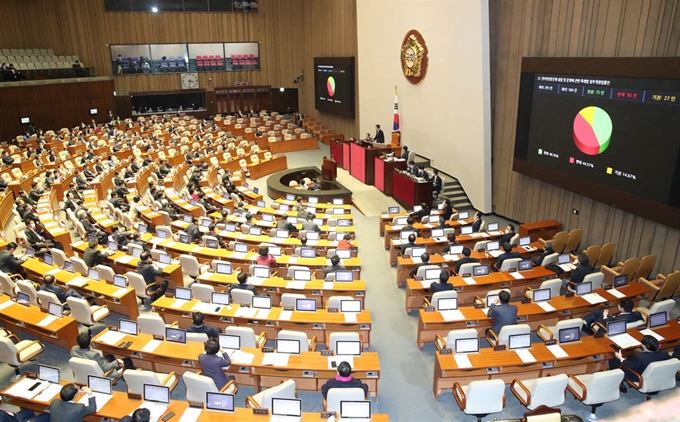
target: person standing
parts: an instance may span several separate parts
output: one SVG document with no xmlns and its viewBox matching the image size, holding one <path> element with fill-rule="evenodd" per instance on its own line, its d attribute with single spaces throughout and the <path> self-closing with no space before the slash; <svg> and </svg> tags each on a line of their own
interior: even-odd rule
<svg viewBox="0 0 680 422">
<path fill-rule="evenodd" d="M 379 124 L 376 124 L 376 133 L 374 137 L 374 141 L 375 143 L 384 144 L 385 142 L 384 134 L 382 130 L 381 129 Z"/>
</svg>

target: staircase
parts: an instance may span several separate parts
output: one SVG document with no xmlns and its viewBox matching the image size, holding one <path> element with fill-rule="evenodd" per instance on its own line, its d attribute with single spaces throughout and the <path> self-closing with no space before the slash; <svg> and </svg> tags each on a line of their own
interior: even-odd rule
<svg viewBox="0 0 680 422">
<path fill-rule="evenodd" d="M 469 199 L 462 186 L 456 178 L 439 170 L 439 174 L 444 181 L 444 188 L 435 202 L 439 202 L 445 198 L 449 199 L 453 208 L 459 211 L 467 211 L 465 210 L 475 211 Z M 431 176 L 433 173 L 433 169 L 430 165 L 429 159 L 416 155 L 414 162 L 415 162 L 416 166 L 425 169 Z"/>
</svg>

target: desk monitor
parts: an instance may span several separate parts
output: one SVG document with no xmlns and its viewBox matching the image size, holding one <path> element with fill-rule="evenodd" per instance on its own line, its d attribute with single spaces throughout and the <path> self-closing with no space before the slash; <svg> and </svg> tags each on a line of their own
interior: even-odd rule
<svg viewBox="0 0 680 422">
<path fill-rule="evenodd" d="M 282 212 L 288 212 L 290 208 L 289 205 L 285 204 L 280 204 L 279 207 L 279 211 Z"/>
<path fill-rule="evenodd" d="M 342 208 L 334 208 L 333 211 L 333 215 L 343 215 L 345 212 L 346 211 Z"/>
<path fill-rule="evenodd" d="M 287 418 L 301 418 L 302 416 L 301 399 L 273 398 L 272 399 L 271 403 L 272 409 L 272 416 L 277 416 Z"/>
<path fill-rule="evenodd" d="M 122 333 L 132 335 L 137 335 L 138 333 L 138 326 L 137 322 L 125 319 L 119 319 L 118 324 L 118 328 L 120 333 Z"/>
<path fill-rule="evenodd" d="M 438 268 L 434 268 L 430 269 L 426 269 L 424 274 L 425 280 L 438 280 L 442 272 L 442 270 Z"/>
<path fill-rule="evenodd" d="M 205 246 L 208 248 L 213 249 L 217 249 L 219 248 L 219 244 L 218 240 L 214 239 L 206 239 Z"/>
<path fill-rule="evenodd" d="M 88 270 L 88 278 L 95 280 L 99 280 L 99 270 L 98 270 L 91 268 L 89 269 Z"/>
<path fill-rule="evenodd" d="M 26 247 L 25 252 L 25 254 L 29 257 L 33 257 L 35 256 L 35 252 L 33 248 L 29 247 Z"/>
<path fill-rule="evenodd" d="M 461 234 L 463 235 L 467 235 L 472 234 L 473 230 L 472 226 L 465 226 L 461 227 Z"/>
<path fill-rule="evenodd" d="M 187 223 L 191 223 L 193 222 L 193 218 L 192 215 L 187 214 L 183 216 L 183 221 Z"/>
<path fill-rule="evenodd" d="M 167 341 L 185 344 L 186 342 L 186 330 L 174 328 L 166 327 L 165 332 L 165 337 Z"/>
<path fill-rule="evenodd" d="M 48 312 L 49 314 L 54 316 L 61 317 L 63 316 L 63 305 L 53 302 L 49 302 L 48 307 Z"/>
<path fill-rule="evenodd" d="M 351 220 L 349 219 L 338 219 L 337 223 L 337 227 L 350 227 L 351 225 Z"/>
<path fill-rule="evenodd" d="M 136 248 L 132 248 L 131 253 L 133 257 L 138 258 L 140 257 L 143 251 L 143 250 L 140 246 L 139 248 L 135 247 Z M 189 241 L 186 242 L 189 243 Z M 188 234 L 187 237 L 188 239 Z"/>
<path fill-rule="evenodd" d="M 648 319 L 649 323 L 648 324 L 650 329 L 658 327 L 667 325 L 667 313 L 664 311 L 660 312 L 658 312 L 650 315 Z"/>
<path fill-rule="evenodd" d="M 398 214 L 400 211 L 399 207 L 388 207 L 388 214 Z"/>
<path fill-rule="evenodd" d="M 241 253 L 247 253 L 248 251 L 248 245 L 244 243 L 239 242 L 235 242 L 237 243 L 234 243 L 234 252 Z"/>
<path fill-rule="evenodd" d="M 201 221 L 201 226 L 206 228 L 209 227 L 212 222 L 213 221 L 209 218 L 203 217 Z"/>
<path fill-rule="evenodd" d="M 72 261 L 68 260 L 67 259 L 64 263 L 64 270 L 73 273 L 74 271 L 74 264 Z"/>
<path fill-rule="evenodd" d="M 187 300 L 187 301 L 192 300 L 192 292 L 190 288 L 186 288 L 176 287 L 175 290 L 175 297 L 176 299 Z"/>
<path fill-rule="evenodd" d="M 273 256 L 277 257 L 281 256 L 281 247 L 279 246 L 268 246 L 269 254 L 271 254 Z"/>
<path fill-rule="evenodd" d="M 488 241 L 486 245 L 486 250 L 489 251 L 495 251 L 500 249 L 500 245 L 498 241 Z"/>
<path fill-rule="evenodd" d="M 444 229 L 440 228 L 434 228 L 432 229 L 431 230 L 431 237 L 434 238 L 444 237 Z"/>
<path fill-rule="evenodd" d="M 497 301 L 495 300 L 499 300 L 499 294 L 487 294 L 486 299 L 486 306 L 489 307 Z"/>
<path fill-rule="evenodd" d="M 341 259 L 350 259 L 351 257 L 351 250 L 349 249 L 336 249 L 336 255 Z"/>
<path fill-rule="evenodd" d="M 276 231 L 276 238 L 285 239 L 287 239 L 289 236 L 289 232 L 288 230 L 278 229 Z"/>
<path fill-rule="evenodd" d="M 108 249 L 115 252 L 116 251 L 118 251 L 118 243 L 114 241 L 108 241 L 107 245 Z"/>
<path fill-rule="evenodd" d="M 304 247 L 300 249 L 300 258 L 314 258 L 316 257 L 316 253 L 314 249 L 312 248 Z"/>
<path fill-rule="evenodd" d="M 231 350 L 240 350 L 240 337 L 236 335 L 218 334 L 218 341 L 221 348 Z"/>
<path fill-rule="evenodd" d="M 576 294 L 580 296 L 582 295 L 589 294 L 592 292 L 592 282 L 584 282 L 576 284 Z"/>
<path fill-rule="evenodd" d="M 253 187 L 252 191 L 254 192 L 252 193 L 258 194 L 259 192 L 259 188 L 257 187 Z M 260 207 L 260 205 L 257 206 Z M 264 206 L 263 204 L 262 207 Z"/>
<path fill-rule="evenodd" d="M 156 233 L 156 237 L 158 237 L 160 239 L 167 239 L 167 232 L 163 231 L 157 231 Z M 111 249 L 110 245 L 109 248 L 110 249 Z M 110 241 L 109 243 L 111 243 Z"/>
<path fill-rule="evenodd" d="M 414 247 L 412 248 L 411 249 L 411 257 L 417 257 L 419 258 L 428 250 L 424 247 Z"/>
<path fill-rule="evenodd" d="M 368 422 L 371 418 L 371 401 L 344 401 L 344 400 L 340 402 L 340 418 L 342 419 L 346 418 L 359 419 L 364 419 Z"/>
<path fill-rule="evenodd" d="M 102 394 L 111 395 L 112 393 L 112 380 L 108 378 L 103 377 L 99 377 L 92 375 L 88 375 L 88 387 L 94 392 Z"/>
<path fill-rule="evenodd" d="M 311 312 L 316 311 L 316 300 L 314 299 L 305 299 L 299 298 L 297 299 L 296 300 L 296 308 L 295 306 L 296 311 L 309 311 Z"/>
<path fill-rule="evenodd" d="M 180 234 L 179 239 L 180 243 L 188 244 L 191 243 L 191 239 L 189 235 L 187 234 Z M 134 251 L 133 249 L 133 253 L 134 255 Z"/>
<path fill-rule="evenodd" d="M 59 384 L 60 380 L 60 373 L 58 368 L 50 366 L 39 364 L 38 367 L 38 379 L 52 383 Z"/>
<path fill-rule="evenodd" d="M 467 211 L 462 211 L 458 213 L 458 220 L 460 220 L 467 219 L 469 216 L 469 212 Z"/>
<path fill-rule="evenodd" d="M 532 259 L 524 259 L 518 262 L 518 270 L 521 271 L 525 271 L 530 270 L 533 268 L 533 264 L 531 260 Z"/>
<path fill-rule="evenodd" d="M 439 298 L 437 302 L 437 307 L 439 311 L 454 310 L 456 310 L 458 306 L 458 299 L 456 298 Z"/>
<path fill-rule="evenodd" d="M 558 265 L 568 264 L 570 261 L 570 255 L 567 253 L 563 253 L 565 254 L 559 254 L 557 260 Z"/>
<path fill-rule="evenodd" d="M 344 356 L 360 356 L 362 352 L 362 345 L 361 341 L 336 341 L 336 354 Z"/>
<path fill-rule="evenodd" d="M 531 238 L 528 236 L 524 236 L 526 237 L 520 237 L 519 240 L 519 246 L 529 246 L 531 242 Z"/>
<path fill-rule="evenodd" d="M 353 272 L 350 270 L 339 270 L 335 271 L 335 282 L 353 282 Z"/>
<path fill-rule="evenodd" d="M 262 229 L 259 227 L 250 227 L 249 230 L 249 235 L 256 236 L 261 236 L 262 234 Z"/>
<path fill-rule="evenodd" d="M 335 205 L 344 205 L 344 200 L 341 198 L 333 198 L 332 204 Z"/>
<path fill-rule="evenodd" d="M 197 202 L 196 200 L 192 198 L 192 200 L 191 198 L 189 202 L 191 204 L 189 205 L 196 206 Z"/>
<path fill-rule="evenodd" d="M 312 206 L 309 206 L 305 208 L 305 211 L 313 215 L 316 214 L 316 208 Z"/>
<path fill-rule="evenodd" d="M 401 231 L 399 235 L 401 241 L 402 240 L 404 241 L 409 239 L 407 238 L 412 234 L 416 235 L 417 238 L 417 234 L 415 231 L 411 230 L 407 230 L 405 231 Z"/>
<path fill-rule="evenodd" d="M 407 217 L 399 217 L 395 219 L 395 224 L 393 225 L 402 226 L 407 224 Z"/>
<path fill-rule="evenodd" d="M 313 240 L 318 241 L 319 239 L 319 232 L 312 231 L 308 231 L 306 234 L 307 239 L 309 240 Z"/>
<path fill-rule="evenodd" d="M 421 210 L 422 210 L 422 206 L 420 205 L 414 205 L 413 210 L 413 212 L 417 212 Z"/>
<path fill-rule="evenodd" d="M 225 224 L 224 230 L 227 232 L 228 232 L 232 233 L 236 231 L 236 227 L 235 224 Z"/>
<path fill-rule="evenodd" d="M 535 289 L 532 291 L 533 295 L 533 302 L 538 302 L 547 301 L 551 299 L 551 291 L 550 287 L 545 289 Z"/>
<path fill-rule="evenodd" d="M 113 278 L 113 285 L 119 288 L 126 288 L 127 286 L 127 280 L 126 276 L 116 274 Z"/>
<path fill-rule="evenodd" d="M 462 254 L 463 248 L 464 250 L 464 245 L 454 245 L 450 247 L 450 249 L 449 253 L 453 255 L 458 255 Z"/>
<path fill-rule="evenodd" d="M 43 260 L 45 264 L 49 265 L 53 265 L 53 256 L 50 254 L 44 254 L 43 256 Z"/>
<path fill-rule="evenodd" d="M 296 217 L 289 216 L 287 220 L 290 223 L 294 225 L 298 223 L 298 218 Z"/>
<path fill-rule="evenodd" d="M 610 337 L 621 334 L 626 333 L 627 327 L 627 322 L 624 320 L 614 321 L 608 322 L 606 326 L 607 330 L 607 335 Z"/>
<path fill-rule="evenodd" d="M 276 349 L 277 353 L 294 354 L 299 355 L 301 351 L 300 340 L 284 339 L 276 339 Z"/>
<path fill-rule="evenodd" d="M 140 234 L 143 234 L 147 232 L 147 225 L 143 223 L 138 223 L 138 230 Z"/>
<path fill-rule="evenodd" d="M 166 265 L 167 265 L 171 264 L 172 260 L 172 256 L 166 253 L 160 253 L 159 256 L 159 263 Z"/>
<path fill-rule="evenodd" d="M 580 341 L 580 331 L 581 331 L 580 327 L 572 327 L 570 328 L 560 329 L 558 333 L 559 343 L 562 344 L 575 342 Z"/>
<path fill-rule="evenodd" d="M 294 270 L 293 278 L 294 280 L 305 281 L 311 281 L 312 279 L 312 272 L 309 270 Z"/>
<path fill-rule="evenodd" d="M 361 301 L 359 300 L 341 300 L 340 303 L 340 311 L 344 313 L 361 312 Z"/>
<path fill-rule="evenodd" d="M 253 296 L 252 298 L 252 302 L 251 304 L 253 308 L 260 309 L 271 309 L 271 297 L 267 296 Z"/>
<path fill-rule="evenodd" d="M 619 288 L 628 285 L 628 275 L 626 274 L 621 274 L 623 275 L 615 276 L 613 280 L 613 284 L 614 288 Z"/>
<path fill-rule="evenodd" d="M 260 278 L 269 278 L 270 276 L 270 269 L 267 267 L 258 266 L 260 267 L 254 267 L 253 272 L 253 277 Z"/>
<path fill-rule="evenodd" d="M 489 223 L 487 226 L 487 231 L 495 231 L 499 230 L 499 223 L 495 222 L 497 223 Z"/>
<path fill-rule="evenodd" d="M 262 214 L 262 221 L 269 222 L 273 222 L 274 220 L 274 216 L 270 214 Z"/>
<path fill-rule="evenodd" d="M 525 334 L 518 334 L 509 336 L 509 343 L 508 347 L 510 350 L 527 348 L 531 347 L 531 336 L 530 332 Z"/>
<path fill-rule="evenodd" d="M 170 401 L 170 394 L 169 387 L 161 386 L 160 385 L 144 384 L 143 389 L 143 395 L 144 401 L 146 401 L 169 405 Z"/>
<path fill-rule="evenodd" d="M 489 275 L 490 271 L 490 268 L 488 264 L 484 264 L 482 265 L 477 265 L 473 267 L 473 276 L 484 276 Z"/>
<path fill-rule="evenodd" d="M 28 294 L 21 292 L 17 292 L 17 303 L 28 306 L 30 305 L 30 297 Z"/>
<path fill-rule="evenodd" d="M 89 234 L 87 240 L 88 238 L 88 243 L 92 241 L 98 241 L 97 238 L 97 236 L 93 234 Z"/>
<path fill-rule="evenodd" d="M 308 203 L 311 204 L 318 204 L 318 197 L 308 197 Z"/>
<path fill-rule="evenodd" d="M 212 292 L 211 295 L 211 303 L 218 305 L 229 305 L 230 301 L 230 296 L 228 293 L 216 292 Z"/>
<path fill-rule="evenodd" d="M 480 345 L 479 342 L 479 338 L 460 338 L 455 340 L 454 349 L 455 353 L 475 353 L 479 352 Z"/>
<path fill-rule="evenodd" d="M 287 194 L 286 196 L 286 200 L 289 201 L 294 201 L 295 199 L 295 195 L 291 194 Z"/>
</svg>

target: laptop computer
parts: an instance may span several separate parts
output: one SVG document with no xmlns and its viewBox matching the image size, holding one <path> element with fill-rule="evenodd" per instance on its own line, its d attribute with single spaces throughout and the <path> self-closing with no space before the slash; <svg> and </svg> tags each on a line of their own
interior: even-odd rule
<svg viewBox="0 0 680 422">
<path fill-rule="evenodd" d="M 428 250 L 424 247 L 412 247 L 411 250 L 411 257 L 414 257 L 419 258 Z"/>
<path fill-rule="evenodd" d="M 437 307 L 439 311 L 456 310 L 457 310 L 458 304 L 458 299 L 456 298 L 439 298 L 437 302 Z"/>
<path fill-rule="evenodd" d="M 295 310 L 298 311 L 303 311 L 312 312 L 316 311 L 316 300 L 314 299 L 304 299 L 298 298 L 297 300 L 296 298 L 296 303 Z"/>
<path fill-rule="evenodd" d="M 261 200 L 260 200 L 256 202 L 256 206 L 262 208 L 264 208 L 266 205 L 265 201 Z M 259 193 L 257 192 L 253 191 L 255 192 L 253 193 Z"/>
<path fill-rule="evenodd" d="M 207 248 L 214 249 L 218 249 L 219 247 L 219 241 L 218 241 L 214 239 L 206 239 L 205 245 Z"/>
<path fill-rule="evenodd" d="M 210 392 L 206 392 L 206 403 L 205 401 L 206 410 L 211 411 L 230 413 L 233 413 L 235 409 L 235 404 L 234 395 L 232 394 Z"/>
<path fill-rule="evenodd" d="M 232 233 L 236 231 L 236 227 L 235 224 L 225 224 L 224 230 L 227 232 L 231 232 Z"/>
<path fill-rule="evenodd" d="M 547 288 L 545 289 L 535 289 L 532 291 L 533 297 L 533 302 L 538 302 L 547 301 L 551 299 L 551 289 Z"/>
<path fill-rule="evenodd" d="M 488 294 L 486 297 L 486 306 L 489 307 L 491 307 L 489 306 L 497 301 L 495 300 L 499 300 L 499 294 Z"/>
<path fill-rule="evenodd" d="M 336 255 L 341 259 L 345 260 L 346 259 L 351 259 L 351 250 L 349 249 L 337 249 L 336 251 Z"/>
<path fill-rule="evenodd" d="M 213 221 L 209 218 L 205 218 L 204 216 L 201 221 L 201 226 L 206 228 L 209 227 L 212 222 Z"/>
<path fill-rule="evenodd" d="M 163 231 L 157 231 L 156 233 L 156 237 L 163 240 L 167 238 L 167 232 Z M 111 249 L 110 247 L 109 249 Z"/>
<path fill-rule="evenodd" d="M 90 268 L 88 271 L 88 275 L 87 277 L 93 280 L 99 280 L 99 271 L 95 269 Z"/>
<path fill-rule="evenodd" d="M 337 227 L 350 227 L 352 222 L 350 219 L 341 219 L 337 220 Z"/>
<path fill-rule="evenodd" d="M 272 255 L 276 257 L 281 256 L 281 247 L 277 246 L 268 246 L 269 252 Z"/>
<path fill-rule="evenodd" d="M 68 260 L 66 261 L 64 261 L 64 270 L 69 272 L 73 273 L 75 269 L 74 263 L 72 261 Z"/>
<path fill-rule="evenodd" d="M 390 214 L 398 214 L 400 211 L 399 207 L 388 207 L 388 209 L 387 213 Z"/>
<path fill-rule="evenodd" d="M 165 337 L 166 341 L 185 344 L 186 342 L 186 330 L 174 328 L 166 327 L 165 332 Z"/>
<path fill-rule="evenodd" d="M 336 271 L 335 272 L 335 281 L 338 282 L 353 282 L 353 272 L 350 270 L 338 270 Z"/>
<path fill-rule="evenodd" d="M 572 343 L 580 341 L 580 335 L 581 329 L 578 327 L 572 327 L 570 328 L 560 329 L 558 333 L 558 340 L 560 344 Z"/>
<path fill-rule="evenodd" d="M 230 303 L 230 296 L 228 293 L 216 292 L 212 292 L 211 295 L 211 303 L 218 305 L 229 305 Z"/>
<path fill-rule="evenodd" d="M 118 331 L 125 334 L 130 335 L 138 335 L 138 324 L 137 322 L 125 319 L 119 319 L 118 324 Z"/>
<path fill-rule="evenodd" d="M 340 418 L 338 422 L 351 422 L 370 421 L 371 417 L 371 401 L 340 401 Z"/>
<path fill-rule="evenodd" d="M 178 299 L 185 300 L 189 301 L 192 300 L 192 290 L 188 288 L 184 288 L 179 287 L 175 288 L 175 298 Z"/>
<path fill-rule="evenodd" d="M 463 235 L 467 235 L 472 234 L 473 231 L 472 226 L 465 226 L 461 227 L 461 234 Z"/>
<path fill-rule="evenodd" d="M 270 269 L 266 267 L 255 267 L 253 270 L 253 277 L 258 278 L 269 278 L 270 276 Z"/>
<path fill-rule="evenodd" d="M 234 252 L 239 253 L 247 253 L 248 251 L 248 245 L 244 243 L 239 242 L 235 242 L 237 243 L 234 243 Z"/>
<path fill-rule="evenodd" d="M 282 205 L 279 205 L 279 212 L 288 212 L 290 208 L 289 205 L 284 204 L 280 204 Z"/>
<path fill-rule="evenodd" d="M 170 392 L 168 387 L 158 385 L 144 384 L 143 389 L 143 402 L 139 407 L 147 408 L 151 414 L 150 420 L 157 421 L 166 411 L 170 403 Z"/>
<path fill-rule="evenodd" d="M 224 349 L 230 353 L 236 350 L 240 350 L 240 337 L 235 335 L 218 334 L 218 340 L 220 347 Z"/>
<path fill-rule="evenodd" d="M 295 196 L 292 194 L 287 194 L 286 196 L 286 200 L 289 201 L 293 201 L 295 200 Z"/>
<path fill-rule="evenodd" d="M 616 276 L 614 277 L 613 282 L 613 287 L 616 288 L 624 287 L 624 286 L 628 285 L 629 280 L 628 279 L 628 275 L 626 274 L 621 274 L 623 275 Z"/>
<path fill-rule="evenodd" d="M 28 294 L 21 292 L 17 292 L 17 303 L 27 306 L 30 306 L 30 297 Z"/>
<path fill-rule="evenodd" d="M 557 263 L 560 268 L 564 271 L 570 271 L 576 268 L 575 265 L 570 262 L 571 258 L 569 254 L 565 253 L 566 254 L 559 254 L 557 259 Z"/>
<path fill-rule="evenodd" d="M 35 256 L 35 252 L 33 248 L 29 247 L 26 247 L 25 252 L 26 256 L 31 258 Z"/>
<path fill-rule="evenodd" d="M 53 265 L 54 259 L 53 261 L 53 256 L 50 254 L 44 254 L 43 257 L 43 262 L 48 265 Z"/>
<path fill-rule="evenodd" d="M 262 221 L 267 222 L 273 222 L 274 220 L 274 216 L 270 214 L 262 214 Z"/>
<path fill-rule="evenodd" d="M 500 230 L 499 229 L 499 223 L 495 222 L 497 223 L 489 223 L 487 226 L 487 232 L 496 231 Z"/>
<path fill-rule="evenodd" d="M 341 300 L 340 303 L 340 312 L 347 313 L 356 313 L 361 312 L 361 301 L 359 300 Z"/>
<path fill-rule="evenodd" d="M 301 248 L 300 251 L 300 258 L 316 258 L 316 253 L 314 249 L 312 248 Z"/>
<path fill-rule="evenodd" d="M 406 230 L 408 231 L 401 231 L 399 234 L 399 236 L 400 240 L 404 241 L 408 240 L 409 236 L 412 234 L 416 236 L 417 238 L 417 234 L 415 231 L 411 230 Z"/>
<path fill-rule="evenodd" d="M 458 213 L 458 220 L 461 220 L 469 218 L 469 212 L 467 211 L 462 211 Z"/>
<path fill-rule="evenodd" d="M 659 312 L 649 315 L 648 321 L 648 325 L 650 329 L 658 327 L 667 325 L 668 321 L 667 320 L 667 313 L 664 311 L 660 312 Z"/>
<path fill-rule="evenodd" d="M 160 268 L 164 268 L 172 263 L 172 256 L 166 253 L 160 253 L 159 256 L 159 261 L 158 265 Z"/>
<path fill-rule="evenodd" d="M 485 276 L 489 275 L 490 271 L 490 269 L 489 265 L 484 264 L 486 265 L 477 265 L 473 267 L 473 276 L 476 277 L 481 276 Z"/>
<path fill-rule="evenodd" d="M 272 398 L 271 407 L 271 413 L 272 415 L 269 420 L 271 422 L 295 422 L 301 420 L 302 414 L 301 399 Z"/>
<path fill-rule="evenodd" d="M 252 299 L 251 305 L 253 308 L 260 309 L 271 309 L 271 297 L 267 296 L 253 296 Z"/>
<path fill-rule="evenodd" d="M 458 255 L 462 254 L 464 247 L 464 245 L 454 245 L 450 247 L 449 254 L 454 255 Z"/>
<path fill-rule="evenodd" d="M 519 246 L 523 248 L 528 251 L 532 250 L 533 248 L 530 246 L 531 242 L 531 238 L 528 236 L 524 236 L 526 237 L 520 237 L 519 240 Z"/>
<path fill-rule="evenodd" d="M 531 333 L 525 334 L 518 334 L 509 336 L 508 347 L 511 350 L 518 349 L 522 349 L 531 347 Z"/>
<path fill-rule="evenodd" d="M 345 212 L 344 208 L 333 208 L 333 215 L 341 215 L 345 214 Z"/>
<path fill-rule="evenodd" d="M 583 295 L 590 294 L 592 291 L 592 282 L 583 282 L 581 283 L 577 283 L 576 286 L 576 295 L 582 296 Z"/>
<path fill-rule="evenodd" d="M 51 383 L 60 384 L 60 373 L 58 368 L 46 365 L 38 364 L 38 369 L 37 374 L 39 380 L 46 381 Z"/>
<path fill-rule="evenodd" d="M 256 236 L 261 236 L 262 234 L 262 229 L 259 227 L 250 227 L 249 230 L 249 235 Z"/>
<path fill-rule="evenodd" d="M 479 338 L 460 338 L 455 340 L 454 348 L 455 354 L 462 353 L 475 353 L 479 352 L 480 347 Z"/>
<path fill-rule="evenodd" d="M 131 251 L 131 255 L 136 258 L 139 258 L 141 255 L 143 251 L 143 249 L 141 248 L 132 248 Z M 182 235 L 179 237 L 183 236 L 186 236 L 187 240 L 188 241 L 182 243 L 189 243 L 189 236 L 187 235 Z"/>
<path fill-rule="evenodd" d="M 96 405 L 96 409 L 99 410 L 112 398 L 112 386 L 111 379 L 92 375 L 88 375 L 88 386 L 92 391 L 95 398 Z M 83 397 L 87 400 L 86 396 Z"/>
<path fill-rule="evenodd" d="M 533 264 L 531 260 L 532 259 L 522 259 L 518 264 L 518 270 L 521 271 L 525 271 L 530 270 L 533 268 Z"/>
<path fill-rule="evenodd" d="M 336 355 L 345 356 L 360 356 L 362 352 L 362 345 L 361 341 L 336 341 Z"/>
<path fill-rule="evenodd" d="M 116 274 L 113 278 L 113 285 L 119 288 L 127 288 L 127 280 L 126 276 Z"/>
<path fill-rule="evenodd" d="M 63 317 L 63 305 L 54 302 L 50 302 L 48 305 L 48 312 L 49 314 L 60 318 Z"/>
<path fill-rule="evenodd" d="M 276 339 L 276 349 L 277 353 L 294 354 L 300 354 L 301 350 L 300 340 L 292 339 Z"/>
</svg>

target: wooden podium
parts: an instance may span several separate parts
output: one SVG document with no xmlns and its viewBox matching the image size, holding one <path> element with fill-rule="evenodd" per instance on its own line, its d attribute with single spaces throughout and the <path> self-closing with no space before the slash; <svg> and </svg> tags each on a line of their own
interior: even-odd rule
<svg viewBox="0 0 680 422">
<path fill-rule="evenodd" d="M 347 169 L 343 166 L 343 162 L 344 156 L 343 146 L 346 142 L 344 140 L 336 138 L 332 138 L 330 142 L 330 159 L 340 164 L 341 167 Z"/>
<path fill-rule="evenodd" d="M 397 161 L 393 160 L 387 161 L 381 157 L 375 157 L 375 187 L 382 191 L 385 195 L 392 196 L 393 192 L 393 178 L 392 174 L 394 169 L 405 170 L 407 166 L 406 160 Z"/>
<path fill-rule="evenodd" d="M 350 172 L 351 175 L 360 181 L 368 185 L 373 185 L 375 182 L 375 158 L 381 156 L 379 155 L 390 153 L 392 149 L 390 144 L 376 144 L 379 145 L 368 143 L 351 143 L 350 150 L 351 157 L 350 158 L 351 163 Z"/>
<path fill-rule="evenodd" d="M 337 177 L 337 162 L 326 157 L 323 157 L 322 170 L 322 179 L 330 181 L 335 181 Z"/>
<path fill-rule="evenodd" d="M 396 201 L 406 209 L 410 209 L 415 205 L 425 202 L 429 204 L 432 200 L 433 184 L 429 181 L 419 182 L 412 179 L 408 176 L 400 173 L 395 169 L 392 174 L 393 176 L 393 196 Z"/>
</svg>

